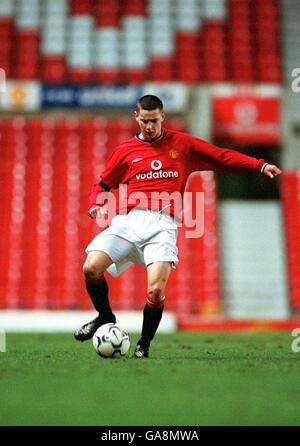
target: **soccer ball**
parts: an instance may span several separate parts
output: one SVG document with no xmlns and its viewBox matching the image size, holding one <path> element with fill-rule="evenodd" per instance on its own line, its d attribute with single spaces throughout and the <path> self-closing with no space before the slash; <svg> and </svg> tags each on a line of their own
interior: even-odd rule
<svg viewBox="0 0 300 446">
<path fill-rule="evenodd" d="M 114 357 L 120 357 L 125 355 L 128 351 L 130 347 L 130 342 L 128 333 L 124 330 L 114 323 L 108 323 L 99 327 L 93 336 L 93 345 L 98 355 L 104 358 Z"/>
</svg>

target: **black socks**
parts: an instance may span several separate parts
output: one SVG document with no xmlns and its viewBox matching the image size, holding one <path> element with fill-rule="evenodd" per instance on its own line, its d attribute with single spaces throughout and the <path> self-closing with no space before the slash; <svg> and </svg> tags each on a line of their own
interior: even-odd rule
<svg viewBox="0 0 300 446">
<path fill-rule="evenodd" d="M 114 316 L 111 309 L 108 296 L 108 287 L 107 282 L 105 278 L 101 282 L 95 283 L 97 282 L 86 282 L 86 288 L 95 308 L 98 312 L 100 318 L 109 322 L 115 320 Z"/>
<path fill-rule="evenodd" d="M 162 317 L 164 306 L 163 308 L 163 304 L 160 308 L 156 308 L 150 307 L 147 303 L 144 308 L 143 315 L 143 322 L 141 338 L 138 343 L 147 348 L 149 347 L 150 343 L 154 337 L 157 330 Z"/>
<path fill-rule="evenodd" d="M 108 296 L 108 287 L 106 279 L 104 278 L 99 282 L 86 282 L 86 288 L 96 310 L 98 311 L 101 321 L 110 322 L 115 322 L 115 317 L 111 309 Z M 143 323 L 141 337 L 141 339 L 137 342 L 148 349 L 150 343 L 154 337 L 162 317 L 164 306 L 158 308 L 154 308 L 146 304 L 143 311 Z"/>
</svg>

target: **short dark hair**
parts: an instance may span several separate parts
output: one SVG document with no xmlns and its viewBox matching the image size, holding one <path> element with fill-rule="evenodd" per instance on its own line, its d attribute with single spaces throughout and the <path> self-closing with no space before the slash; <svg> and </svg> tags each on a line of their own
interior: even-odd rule
<svg viewBox="0 0 300 446">
<path fill-rule="evenodd" d="M 158 109 L 161 111 L 163 110 L 163 104 L 161 100 L 156 96 L 152 95 L 145 95 L 141 97 L 140 97 L 136 105 L 137 112 L 140 108 L 148 111 Z"/>
</svg>

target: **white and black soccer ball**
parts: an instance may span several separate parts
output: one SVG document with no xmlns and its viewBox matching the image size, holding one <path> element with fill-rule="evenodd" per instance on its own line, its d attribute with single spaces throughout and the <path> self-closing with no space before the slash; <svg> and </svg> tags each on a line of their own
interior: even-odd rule
<svg viewBox="0 0 300 446">
<path fill-rule="evenodd" d="M 99 327 L 92 337 L 93 345 L 98 355 L 104 358 L 112 358 L 124 356 L 128 351 L 130 347 L 130 341 L 128 333 L 124 330 L 114 323 L 108 323 Z"/>
</svg>

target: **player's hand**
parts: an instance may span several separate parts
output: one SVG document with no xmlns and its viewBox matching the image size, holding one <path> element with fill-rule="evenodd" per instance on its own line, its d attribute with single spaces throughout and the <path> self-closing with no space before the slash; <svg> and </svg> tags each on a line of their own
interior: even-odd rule
<svg viewBox="0 0 300 446">
<path fill-rule="evenodd" d="M 276 165 L 268 164 L 264 167 L 263 174 L 267 176 L 272 179 L 281 174 L 282 172 Z"/>
<path fill-rule="evenodd" d="M 98 216 L 102 216 L 104 211 L 101 206 L 93 206 L 93 207 L 89 209 L 88 213 L 89 215 L 92 219 L 96 219 Z"/>
</svg>

